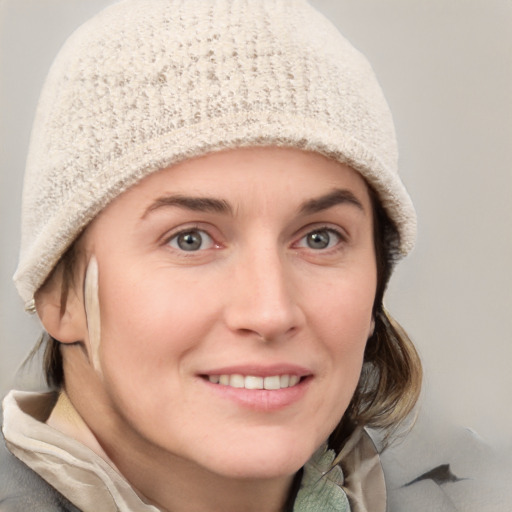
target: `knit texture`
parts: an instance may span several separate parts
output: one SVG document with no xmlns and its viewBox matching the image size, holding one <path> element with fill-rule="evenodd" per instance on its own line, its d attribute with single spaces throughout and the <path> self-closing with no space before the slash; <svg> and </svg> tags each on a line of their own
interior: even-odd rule
<svg viewBox="0 0 512 512">
<path fill-rule="evenodd" d="M 329 21 L 302 0 L 125 0 L 108 8 L 77 30 L 66 43 L 51 68 L 37 110 L 26 169 L 22 219 L 22 247 L 15 281 L 21 296 L 28 305 L 63 253 L 86 226 L 109 202 L 146 175 L 190 157 L 228 148 L 263 145 L 289 146 L 318 152 L 349 165 L 361 173 L 374 189 L 399 232 L 398 257 L 406 254 L 413 246 L 415 235 L 415 212 L 397 171 L 397 147 L 391 114 L 369 63 L 339 33 Z"/>
</svg>

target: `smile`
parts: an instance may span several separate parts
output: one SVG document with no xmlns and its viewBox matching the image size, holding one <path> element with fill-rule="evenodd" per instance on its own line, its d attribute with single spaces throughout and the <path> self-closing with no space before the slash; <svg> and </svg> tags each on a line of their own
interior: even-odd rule
<svg viewBox="0 0 512 512">
<path fill-rule="evenodd" d="M 301 381 L 300 376 L 288 374 L 268 376 L 264 377 L 260 376 L 253 376 L 249 375 L 245 376 L 240 374 L 223 374 L 221 375 L 208 375 L 207 378 L 212 383 L 239 389 L 244 388 L 250 390 L 278 390 L 296 386 Z"/>
</svg>

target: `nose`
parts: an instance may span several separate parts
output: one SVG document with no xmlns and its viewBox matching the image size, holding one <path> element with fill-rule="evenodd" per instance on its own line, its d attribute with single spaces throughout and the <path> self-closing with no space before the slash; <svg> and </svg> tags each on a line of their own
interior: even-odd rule
<svg viewBox="0 0 512 512">
<path fill-rule="evenodd" d="M 299 303 L 293 269 L 285 256 L 280 255 L 278 251 L 268 247 L 252 252 L 233 266 L 229 288 L 229 303 L 226 307 L 225 314 L 226 323 L 231 330 L 246 336 L 253 336 L 268 342 L 287 338 L 300 329 L 304 321 L 304 313 Z"/>
</svg>

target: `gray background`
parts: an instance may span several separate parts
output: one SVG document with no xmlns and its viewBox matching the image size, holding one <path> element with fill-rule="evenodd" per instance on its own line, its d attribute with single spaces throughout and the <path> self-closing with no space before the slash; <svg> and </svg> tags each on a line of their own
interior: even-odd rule
<svg viewBox="0 0 512 512">
<path fill-rule="evenodd" d="M 423 358 L 426 374 L 420 417 L 428 417 L 429 421 L 470 427 L 491 444 L 512 446 L 512 274 L 510 267 L 512 260 L 512 2 L 508 0 L 317 0 L 313 1 L 372 62 L 394 113 L 401 151 L 401 173 L 417 207 L 419 219 L 419 237 L 416 250 L 396 271 L 387 298 L 387 306 L 412 336 Z M 13 386 L 36 387 L 40 385 L 32 370 L 15 377 L 16 369 L 36 339 L 40 328 L 35 318 L 26 315 L 10 279 L 16 267 L 19 235 L 19 209 L 24 164 L 37 98 L 47 71 L 62 42 L 80 23 L 113 1 L 103 0 L 0 0 L 0 395 Z"/>
</svg>

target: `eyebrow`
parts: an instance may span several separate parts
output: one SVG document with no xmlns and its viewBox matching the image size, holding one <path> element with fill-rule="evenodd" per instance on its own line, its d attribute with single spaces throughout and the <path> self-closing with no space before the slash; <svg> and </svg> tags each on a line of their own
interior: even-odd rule
<svg viewBox="0 0 512 512">
<path fill-rule="evenodd" d="M 179 195 L 170 195 L 158 198 L 147 208 L 142 216 L 143 219 L 150 213 L 164 207 L 177 207 L 192 211 L 212 213 L 228 214 L 233 215 L 233 209 L 229 203 L 222 199 L 207 197 L 195 197 Z M 365 210 L 361 202 L 351 191 L 344 189 L 336 189 L 324 195 L 305 201 L 299 208 L 299 214 L 308 215 L 320 212 L 341 204 L 351 204 L 364 212 Z"/>
<path fill-rule="evenodd" d="M 320 212 L 341 204 L 350 204 L 358 208 L 364 213 L 365 209 L 362 203 L 350 190 L 344 189 L 336 189 L 331 192 L 317 198 L 314 198 L 303 203 L 299 210 L 301 214 L 312 214 Z"/>
<path fill-rule="evenodd" d="M 142 217 L 143 218 L 148 214 L 162 207 L 177 207 L 188 210 L 200 212 L 204 212 L 228 214 L 232 214 L 233 211 L 230 205 L 227 201 L 220 199 L 205 197 L 194 197 L 179 195 L 171 195 L 169 196 L 164 196 L 157 199 L 146 209 Z"/>
</svg>

